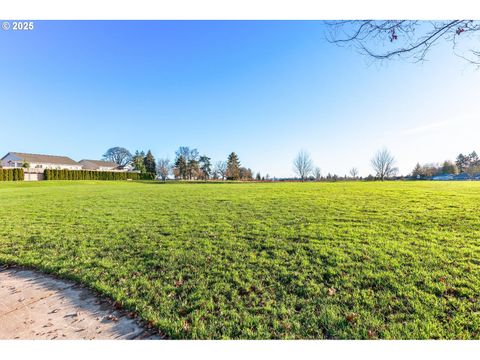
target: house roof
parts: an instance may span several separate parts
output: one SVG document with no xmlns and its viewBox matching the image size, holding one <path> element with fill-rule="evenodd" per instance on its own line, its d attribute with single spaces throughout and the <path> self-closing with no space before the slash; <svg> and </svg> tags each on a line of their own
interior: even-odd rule
<svg viewBox="0 0 480 360">
<path fill-rule="evenodd" d="M 15 156 L 21 160 L 24 160 L 28 162 L 41 163 L 55 164 L 68 165 L 79 165 L 77 162 L 68 157 L 64 156 L 43 155 L 41 154 L 33 154 L 14 152 L 9 152 L 4 158 L 10 154 Z"/>
<path fill-rule="evenodd" d="M 115 167 L 119 166 L 115 163 L 110 161 L 96 160 L 92 160 L 84 159 L 79 162 L 80 163 L 88 162 L 100 167 Z"/>
</svg>

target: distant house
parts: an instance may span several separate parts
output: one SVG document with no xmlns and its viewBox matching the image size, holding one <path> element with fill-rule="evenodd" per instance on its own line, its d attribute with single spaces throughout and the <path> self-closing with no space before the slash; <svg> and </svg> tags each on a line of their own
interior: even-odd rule
<svg viewBox="0 0 480 360">
<path fill-rule="evenodd" d="M 107 171 L 118 170 L 118 166 L 116 163 L 108 161 L 92 160 L 87 160 L 85 159 L 78 162 L 80 163 L 85 170 L 90 170 Z"/>
<path fill-rule="evenodd" d="M 64 156 L 59 156 L 35 154 L 12 152 L 8 152 L 1 160 L 1 166 L 7 168 L 19 168 L 26 167 L 32 169 L 59 169 L 80 170 L 82 169 L 82 165 L 68 157 Z"/>
<path fill-rule="evenodd" d="M 134 166 L 132 164 L 128 164 L 123 166 L 118 166 L 117 169 L 122 171 L 135 172 L 140 172 L 136 170 L 135 170 Z"/>
</svg>

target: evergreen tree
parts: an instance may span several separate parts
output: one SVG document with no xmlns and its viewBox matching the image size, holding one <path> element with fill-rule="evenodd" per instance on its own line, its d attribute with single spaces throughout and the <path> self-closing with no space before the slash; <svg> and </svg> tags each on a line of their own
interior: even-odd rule
<svg viewBox="0 0 480 360">
<path fill-rule="evenodd" d="M 260 172 L 257 172 L 256 176 L 256 180 L 259 181 L 261 180 L 261 176 Z"/>
<path fill-rule="evenodd" d="M 417 163 L 413 171 L 412 172 L 412 176 L 416 178 L 423 176 L 422 165 L 421 167 L 420 163 Z"/>
<path fill-rule="evenodd" d="M 178 155 L 174 165 L 175 169 L 175 176 L 181 179 L 185 179 L 187 176 L 187 163 L 185 157 L 182 155 Z"/>
<path fill-rule="evenodd" d="M 189 155 L 187 165 L 188 176 L 190 180 L 191 179 L 196 178 L 199 172 L 199 153 L 197 149 L 191 149 Z"/>
<path fill-rule="evenodd" d="M 227 165 L 227 170 L 226 174 L 227 180 L 236 180 L 240 179 L 240 170 L 239 172 L 240 166 L 240 162 L 238 156 L 235 152 L 233 152 L 228 156 Z"/>
<path fill-rule="evenodd" d="M 460 154 L 457 156 L 456 163 L 457 167 L 459 172 L 462 173 L 469 167 L 469 161 L 468 157 L 463 155 L 464 154 Z"/>
<path fill-rule="evenodd" d="M 142 173 L 144 173 L 147 171 L 144 162 L 145 154 L 142 150 L 141 152 L 137 150 L 132 158 L 132 163 L 134 170 L 139 171 Z"/>
<path fill-rule="evenodd" d="M 182 170 L 179 176 L 184 179 L 188 178 L 191 179 L 197 176 L 199 168 L 199 153 L 197 149 L 191 149 L 186 146 L 180 146 L 176 152 L 176 157 L 175 164 L 179 158 L 183 157 L 185 164 L 185 171 Z M 180 171 L 178 168 L 176 172 Z"/>
<path fill-rule="evenodd" d="M 147 173 L 156 174 L 156 162 L 154 157 L 150 150 L 149 149 L 146 155 L 143 160 L 144 165 Z"/>
<path fill-rule="evenodd" d="M 472 153 L 468 155 L 468 160 L 470 168 L 471 167 L 476 167 L 480 166 L 480 160 L 476 152 L 474 150 Z"/>
<path fill-rule="evenodd" d="M 191 159 L 187 164 L 187 169 L 188 177 L 191 181 L 191 179 L 195 179 L 198 177 L 200 170 L 199 165 L 199 161 L 194 159 Z"/>
<path fill-rule="evenodd" d="M 202 172 L 202 173 L 204 180 L 207 180 L 209 178 L 210 178 L 212 172 L 211 167 L 211 159 L 205 155 L 199 158 L 199 163 L 200 169 Z"/>
</svg>

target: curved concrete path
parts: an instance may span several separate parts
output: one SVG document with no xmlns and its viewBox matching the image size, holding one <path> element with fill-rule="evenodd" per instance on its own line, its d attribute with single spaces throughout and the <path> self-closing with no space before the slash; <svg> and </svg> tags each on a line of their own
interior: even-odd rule
<svg viewBox="0 0 480 360">
<path fill-rule="evenodd" d="M 17 269 L 4 269 L 0 268 L 0 339 L 160 339 L 143 328 L 137 321 L 114 309 L 111 305 L 95 296 L 92 292 L 75 284 L 46 275 L 27 270 Z"/>
</svg>

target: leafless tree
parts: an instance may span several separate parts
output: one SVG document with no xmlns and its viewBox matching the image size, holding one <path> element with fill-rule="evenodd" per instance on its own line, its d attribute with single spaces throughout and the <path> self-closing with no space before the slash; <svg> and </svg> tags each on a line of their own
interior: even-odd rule
<svg viewBox="0 0 480 360">
<path fill-rule="evenodd" d="M 119 166 L 125 166 L 129 164 L 132 160 L 132 154 L 126 149 L 122 147 L 114 147 L 109 149 L 108 149 L 104 155 L 103 156 L 104 159 L 113 162 Z"/>
<path fill-rule="evenodd" d="M 361 53 L 378 60 L 384 60 L 396 58 L 402 58 L 417 61 L 424 61 L 431 47 L 445 40 L 451 44 L 454 54 L 479 67 L 480 67 L 480 43 L 478 39 L 480 32 L 480 21 L 468 20 L 417 21 L 412 20 L 354 20 L 350 21 L 327 21 L 327 40 L 340 45 L 350 45 L 356 48 Z M 468 41 L 473 39 L 477 41 Z"/>
<path fill-rule="evenodd" d="M 353 179 L 356 179 L 359 173 L 358 169 L 356 167 L 352 167 L 354 168 L 350 169 L 350 174 Z"/>
<path fill-rule="evenodd" d="M 315 167 L 314 171 L 313 173 L 316 181 L 320 181 L 321 179 L 321 169 L 319 167 Z"/>
<path fill-rule="evenodd" d="M 307 151 L 301 150 L 296 157 L 293 162 L 293 167 L 295 172 L 301 179 L 303 181 L 312 173 L 313 167 L 313 163 Z"/>
<path fill-rule="evenodd" d="M 371 163 L 372 167 L 376 173 L 376 176 L 382 180 L 382 181 L 389 177 L 393 176 L 398 172 L 398 168 L 395 167 L 395 162 L 396 162 L 394 158 L 386 148 L 384 148 L 376 153 L 374 157 L 372 158 Z"/>
<path fill-rule="evenodd" d="M 214 166 L 213 172 L 222 180 L 224 180 L 226 176 L 227 169 L 227 165 L 226 161 L 217 161 Z"/>
<path fill-rule="evenodd" d="M 159 175 L 162 179 L 164 181 L 166 181 L 171 171 L 172 167 L 171 163 L 170 165 L 170 160 L 166 158 L 162 158 L 157 161 L 157 171 Z"/>
<path fill-rule="evenodd" d="M 479 174 L 480 174 L 480 166 L 478 165 L 474 165 L 467 168 L 466 168 L 465 172 L 471 177 L 473 177 Z"/>
</svg>

